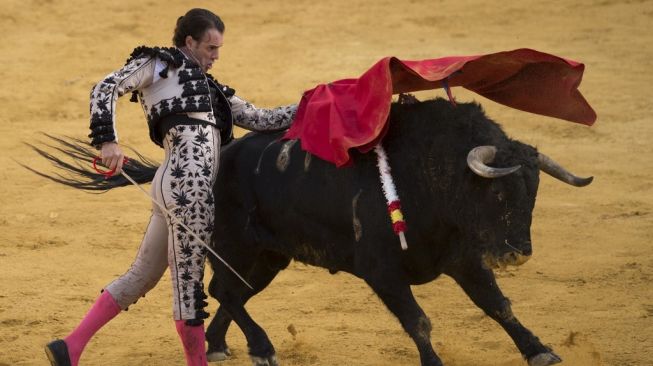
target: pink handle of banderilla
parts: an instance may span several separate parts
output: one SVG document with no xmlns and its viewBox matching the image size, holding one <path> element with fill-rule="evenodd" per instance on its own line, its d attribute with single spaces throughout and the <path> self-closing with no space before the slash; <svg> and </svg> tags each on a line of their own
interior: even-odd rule
<svg viewBox="0 0 653 366">
<path fill-rule="evenodd" d="M 102 170 L 97 167 L 97 162 L 102 158 L 98 156 L 94 157 L 94 158 L 92 162 L 93 168 L 96 172 L 104 176 L 106 178 L 104 179 L 109 179 L 115 173 L 116 169 L 117 168 L 111 169 L 113 170 L 106 171 Z M 123 159 L 123 165 L 127 163 L 129 160 L 129 158 L 125 156 Z"/>
</svg>

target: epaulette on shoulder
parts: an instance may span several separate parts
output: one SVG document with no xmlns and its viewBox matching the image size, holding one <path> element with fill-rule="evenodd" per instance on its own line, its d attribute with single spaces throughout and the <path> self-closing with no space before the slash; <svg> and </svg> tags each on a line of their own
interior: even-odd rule
<svg viewBox="0 0 653 366">
<path fill-rule="evenodd" d="M 135 59 L 143 56 L 144 55 L 152 57 L 157 57 L 163 61 L 169 66 L 176 68 L 181 67 L 184 61 L 184 57 L 182 53 L 179 49 L 172 47 L 157 47 L 139 46 L 134 49 L 127 60 L 126 65 Z M 167 68 L 165 69 L 166 73 L 167 73 Z M 163 77 L 167 76 L 161 75 Z"/>
<path fill-rule="evenodd" d="M 126 61 L 126 65 L 136 59 L 144 56 L 157 57 L 161 60 L 166 63 L 166 67 L 158 74 L 163 78 L 167 78 L 167 74 L 170 66 L 177 68 L 181 67 L 184 61 L 184 57 L 182 53 L 179 49 L 172 47 L 150 47 L 142 45 L 134 49 Z M 132 102 L 138 102 L 138 92 L 134 91 L 130 100 Z"/>
<path fill-rule="evenodd" d="M 235 94 L 235 89 L 229 87 L 229 86 L 219 83 L 211 74 L 207 73 L 205 74 L 207 78 L 215 83 L 223 94 L 228 98 L 234 96 Z"/>
</svg>

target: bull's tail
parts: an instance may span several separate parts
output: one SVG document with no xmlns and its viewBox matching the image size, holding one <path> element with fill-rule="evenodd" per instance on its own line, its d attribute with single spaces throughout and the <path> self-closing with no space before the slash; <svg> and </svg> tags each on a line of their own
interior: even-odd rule
<svg viewBox="0 0 653 366">
<path fill-rule="evenodd" d="M 79 189 L 90 191 L 98 191 L 102 193 L 114 188 L 131 184 L 124 176 L 118 175 L 108 178 L 92 169 L 92 162 L 99 153 L 88 143 L 79 139 L 68 137 L 57 137 L 43 134 L 50 139 L 50 143 L 43 143 L 48 148 L 58 151 L 63 157 L 54 155 L 41 148 L 30 144 L 26 144 L 40 155 L 48 160 L 61 171 L 52 175 L 38 171 L 23 164 L 19 164 L 38 175 L 56 182 Z M 137 158 L 131 157 L 123 167 L 124 172 L 140 184 L 152 181 L 158 167 L 157 163 L 143 156 L 132 148 L 128 148 Z M 69 159 L 64 160 L 65 156 Z"/>
</svg>

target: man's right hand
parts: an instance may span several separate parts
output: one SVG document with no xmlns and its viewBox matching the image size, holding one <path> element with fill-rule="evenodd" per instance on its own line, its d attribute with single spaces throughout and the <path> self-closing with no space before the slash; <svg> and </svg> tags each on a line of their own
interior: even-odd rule
<svg viewBox="0 0 653 366">
<path fill-rule="evenodd" d="M 124 159 L 124 155 L 119 146 L 116 142 L 104 142 L 101 147 L 101 157 L 103 165 L 111 170 L 115 170 L 114 175 L 118 175 L 121 173 Z"/>
</svg>

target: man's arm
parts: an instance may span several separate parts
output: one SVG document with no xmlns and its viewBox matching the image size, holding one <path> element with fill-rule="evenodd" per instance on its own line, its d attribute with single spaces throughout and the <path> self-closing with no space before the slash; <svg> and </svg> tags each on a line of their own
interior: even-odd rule
<svg viewBox="0 0 653 366">
<path fill-rule="evenodd" d="M 110 74 L 92 88 L 90 102 L 90 112 L 91 116 L 90 125 L 91 132 L 88 136 L 92 139 L 91 144 L 97 148 L 106 142 L 117 142 L 118 140 L 115 125 L 115 109 L 118 98 L 127 93 L 149 86 L 152 82 L 154 73 L 155 61 L 154 57 L 145 56 L 133 60 L 120 69 Z"/>
<path fill-rule="evenodd" d="M 90 109 L 91 118 L 90 125 L 91 132 L 88 136 L 92 139 L 91 144 L 101 150 L 102 164 L 112 170 L 116 169 L 114 174 L 120 174 L 123 165 L 124 155 L 118 145 L 118 138 L 115 123 L 115 111 L 118 98 L 129 92 L 147 87 L 152 83 L 156 61 L 154 57 L 145 56 L 131 61 L 122 68 L 110 74 L 92 88 L 91 92 Z"/>
<path fill-rule="evenodd" d="M 297 110 L 297 105 L 295 104 L 269 109 L 258 108 L 235 95 L 229 98 L 234 119 L 234 124 L 249 130 L 262 132 L 263 131 L 277 131 L 287 129 L 293 120 Z"/>
</svg>

